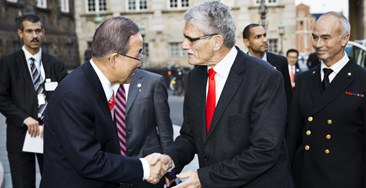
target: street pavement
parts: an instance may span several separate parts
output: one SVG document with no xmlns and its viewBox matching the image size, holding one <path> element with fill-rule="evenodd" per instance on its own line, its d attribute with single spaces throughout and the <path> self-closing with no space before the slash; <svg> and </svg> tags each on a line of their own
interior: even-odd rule
<svg viewBox="0 0 366 188">
<path fill-rule="evenodd" d="M 4 169 L 4 187 L 1 187 L 1 184 L 2 180 L 0 180 L 0 188 L 12 188 L 12 185 L 9 165 L 6 148 L 6 129 L 5 118 L 0 112 L 0 162 L 2 165 Z M 183 96 L 177 96 L 169 95 L 169 103 L 171 111 L 171 116 L 173 124 L 174 132 L 174 138 L 176 138 L 179 134 L 180 127 L 183 121 L 183 115 L 182 111 L 183 107 Z M 198 169 L 198 164 L 197 155 L 194 160 L 182 170 L 184 171 Z M 41 178 L 39 170 L 37 165 L 37 173 L 36 177 L 37 187 L 39 187 L 40 180 Z M 168 93 L 171 94 L 171 92 Z"/>
</svg>

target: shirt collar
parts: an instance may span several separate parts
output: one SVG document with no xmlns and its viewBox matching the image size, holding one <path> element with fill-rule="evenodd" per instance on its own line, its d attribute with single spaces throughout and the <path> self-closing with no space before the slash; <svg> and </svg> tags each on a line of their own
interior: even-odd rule
<svg viewBox="0 0 366 188">
<path fill-rule="evenodd" d="M 90 63 L 95 71 L 102 85 L 104 92 L 106 96 L 106 100 L 109 101 L 109 100 L 112 96 L 113 92 L 111 83 L 110 82 L 105 76 L 102 72 L 96 65 L 93 61 L 94 60 L 90 59 Z"/>
<path fill-rule="evenodd" d="M 226 56 L 217 64 L 213 67 L 214 71 L 219 75 L 223 77 L 228 77 L 228 75 L 232 66 L 234 62 L 238 52 L 236 48 L 234 47 L 232 47 L 232 48 Z M 210 67 L 207 67 L 207 72 L 209 68 Z"/>
<path fill-rule="evenodd" d="M 339 73 L 344 66 L 346 65 L 349 60 L 348 56 L 347 55 L 345 51 L 344 54 L 343 58 L 339 61 L 335 63 L 335 64 L 330 67 L 327 67 L 321 59 L 321 70 L 323 70 L 323 68 L 331 68 L 335 74 Z"/>
<path fill-rule="evenodd" d="M 264 57 L 263 55 L 262 60 L 267 61 L 265 62 L 269 62 L 267 60 L 267 56 L 265 51 L 264 53 Z M 253 56 L 250 52 L 249 50 L 248 53 L 250 56 Z"/>
<path fill-rule="evenodd" d="M 42 51 L 41 47 L 39 51 L 37 54 L 33 55 L 28 51 L 26 49 L 24 45 L 23 45 L 22 49 L 24 52 L 26 60 L 28 63 L 29 64 L 30 64 L 29 60 L 32 56 L 35 60 L 35 62 L 41 62 L 41 57 Z"/>
</svg>

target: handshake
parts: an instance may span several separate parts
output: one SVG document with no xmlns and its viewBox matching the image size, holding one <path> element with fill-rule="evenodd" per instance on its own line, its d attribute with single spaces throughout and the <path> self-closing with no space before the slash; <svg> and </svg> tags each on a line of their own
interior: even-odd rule
<svg viewBox="0 0 366 188">
<path fill-rule="evenodd" d="M 145 158 L 148 162 L 150 167 L 150 177 L 146 180 L 150 183 L 155 184 L 159 182 L 159 181 L 167 172 L 172 166 L 173 163 L 171 157 L 167 155 L 165 155 L 158 153 L 154 153 L 145 157 Z"/>
</svg>

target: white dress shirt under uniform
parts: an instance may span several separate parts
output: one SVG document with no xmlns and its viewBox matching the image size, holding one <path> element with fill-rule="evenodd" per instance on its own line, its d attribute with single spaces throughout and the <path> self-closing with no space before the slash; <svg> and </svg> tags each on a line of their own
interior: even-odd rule
<svg viewBox="0 0 366 188">
<path fill-rule="evenodd" d="M 345 51 L 342 59 L 330 67 L 327 67 L 321 59 L 321 68 L 320 72 L 321 76 L 321 81 L 323 81 L 324 77 L 324 73 L 323 68 L 329 68 L 333 70 L 331 74 L 329 76 L 329 83 L 333 82 L 332 81 L 341 70 L 347 63 L 349 60 L 348 56 L 347 55 Z"/>
<path fill-rule="evenodd" d="M 101 83 L 106 96 L 106 100 L 109 101 L 109 100 L 112 96 L 113 92 L 113 88 L 110 82 L 101 71 L 95 64 L 91 58 L 90 61 L 90 62 L 98 77 Z M 150 168 L 149 164 L 147 160 L 143 158 L 140 158 L 143 168 L 143 179 L 145 180 L 149 178 L 150 174 Z M 117 88 L 118 90 L 118 87 Z M 127 94 L 127 91 L 126 92 Z"/>
</svg>

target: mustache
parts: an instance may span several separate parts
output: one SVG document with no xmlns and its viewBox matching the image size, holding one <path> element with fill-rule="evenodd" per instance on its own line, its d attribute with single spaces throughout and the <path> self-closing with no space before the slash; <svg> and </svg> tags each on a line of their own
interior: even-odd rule
<svg viewBox="0 0 366 188">
<path fill-rule="evenodd" d="M 39 40 L 38 39 L 35 39 L 31 40 L 31 42 L 39 42 Z"/>
</svg>

